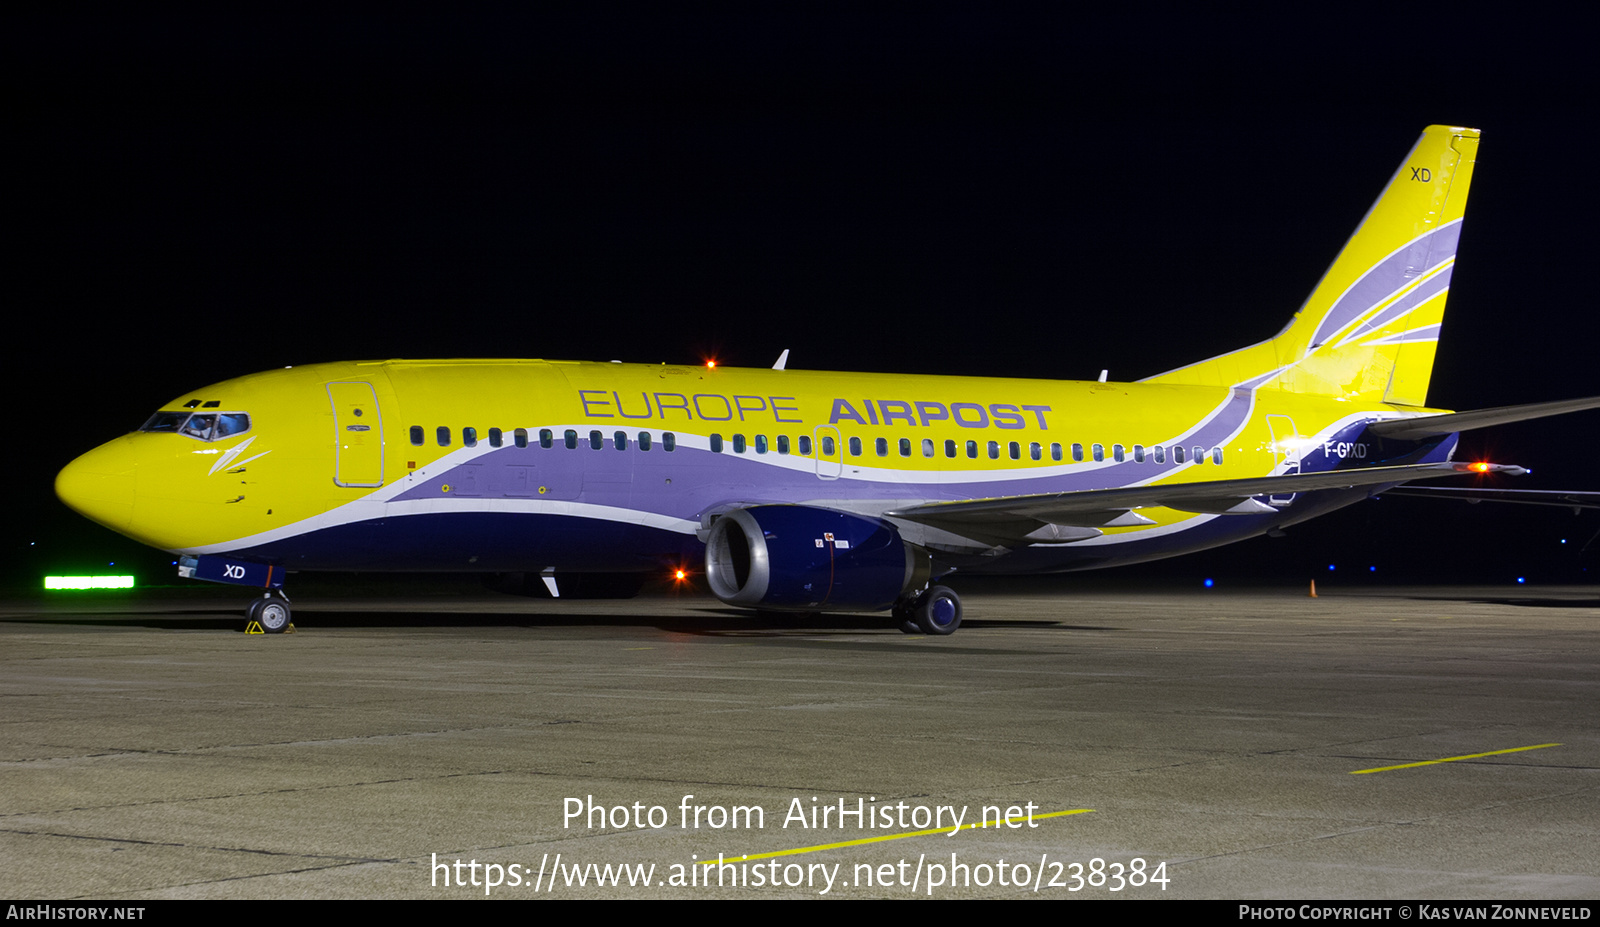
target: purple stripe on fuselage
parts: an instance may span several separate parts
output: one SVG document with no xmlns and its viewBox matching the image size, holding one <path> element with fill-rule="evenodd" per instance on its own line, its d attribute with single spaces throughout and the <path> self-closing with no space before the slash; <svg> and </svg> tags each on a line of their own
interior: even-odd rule
<svg viewBox="0 0 1600 927">
<path fill-rule="evenodd" d="M 1234 389 L 1255 390 L 1268 381 L 1280 375 L 1280 374 L 1289 367 L 1281 367 L 1241 382 L 1235 385 Z"/>
<path fill-rule="evenodd" d="M 905 499 L 940 501 L 1120 487 L 1150 482 L 1185 465 L 1155 463 L 1147 451 L 1145 463 L 1049 464 L 1050 468 L 1070 467 L 1066 473 L 1025 477 L 1026 469 L 997 472 L 994 479 L 974 482 L 899 482 L 849 478 L 850 465 L 865 462 L 891 467 L 897 458 L 845 459 L 846 477 L 821 481 L 813 470 L 763 464 L 762 459 L 812 463 L 809 457 L 716 453 L 680 445 L 672 453 L 656 448 L 640 452 L 636 444 L 617 452 L 608 439 L 599 451 L 583 443 L 577 448 L 501 448 L 422 480 L 390 499 L 394 502 L 455 499 L 469 507 L 472 499 L 551 501 L 570 501 L 621 508 L 693 520 L 705 509 L 724 502 L 794 502 L 815 499 Z M 1207 417 L 1187 431 L 1161 444 L 1209 448 L 1224 446 L 1250 419 L 1255 393 L 1235 388 Z"/>
<path fill-rule="evenodd" d="M 1311 341 L 1312 346 L 1322 344 L 1372 307 L 1379 304 L 1413 280 L 1454 257 L 1456 253 L 1461 223 L 1454 222 L 1418 237 L 1371 268 L 1341 296 L 1319 324 Z"/>
</svg>

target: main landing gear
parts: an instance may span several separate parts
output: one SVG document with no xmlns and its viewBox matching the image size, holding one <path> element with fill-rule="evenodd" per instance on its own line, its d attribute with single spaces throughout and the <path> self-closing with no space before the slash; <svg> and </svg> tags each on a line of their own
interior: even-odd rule
<svg viewBox="0 0 1600 927">
<path fill-rule="evenodd" d="M 252 601 L 246 610 L 247 632 L 257 631 L 272 634 L 283 633 L 292 626 L 292 610 L 288 599 L 280 590 L 273 590 Z"/>
<path fill-rule="evenodd" d="M 962 618 L 962 606 L 958 595 L 951 589 L 941 586 L 932 586 L 913 600 L 897 604 L 892 613 L 903 633 L 921 633 L 943 636 L 953 634 L 960 626 Z"/>
</svg>

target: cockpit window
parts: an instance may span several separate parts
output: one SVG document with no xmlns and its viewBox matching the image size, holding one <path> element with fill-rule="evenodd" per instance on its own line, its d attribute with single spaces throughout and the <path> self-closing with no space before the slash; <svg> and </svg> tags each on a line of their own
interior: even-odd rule
<svg viewBox="0 0 1600 927">
<path fill-rule="evenodd" d="M 217 416 L 213 414 L 197 414 L 191 416 L 181 429 L 182 434 L 204 440 L 210 440 L 216 421 Z"/>
<path fill-rule="evenodd" d="M 239 412 L 222 413 L 217 416 L 217 423 L 213 436 L 213 440 L 219 439 L 242 433 L 249 429 L 250 423 L 248 414 Z"/>
<path fill-rule="evenodd" d="M 157 412 L 142 426 L 137 430 L 147 432 L 177 432 L 191 415 L 187 410 L 181 412 Z"/>
<path fill-rule="evenodd" d="M 188 411 L 173 412 L 156 412 L 139 430 L 144 432 L 163 433 L 178 433 L 203 441 L 216 441 L 249 431 L 250 419 L 248 413 L 238 412 L 215 413 L 211 412 L 192 414 Z"/>
</svg>

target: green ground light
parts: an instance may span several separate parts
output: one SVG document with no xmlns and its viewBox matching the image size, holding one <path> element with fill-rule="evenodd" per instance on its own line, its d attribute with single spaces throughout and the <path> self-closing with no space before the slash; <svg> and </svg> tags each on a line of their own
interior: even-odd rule
<svg viewBox="0 0 1600 927">
<path fill-rule="evenodd" d="M 130 575 L 102 575 L 98 576 L 45 576 L 43 581 L 45 590 L 125 589 L 135 587 L 135 578 Z"/>
</svg>

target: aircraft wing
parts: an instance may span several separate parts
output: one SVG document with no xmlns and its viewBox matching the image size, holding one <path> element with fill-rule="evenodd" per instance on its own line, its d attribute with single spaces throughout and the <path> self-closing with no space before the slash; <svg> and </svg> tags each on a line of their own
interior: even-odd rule
<svg viewBox="0 0 1600 927">
<path fill-rule="evenodd" d="M 1383 495 L 1402 495 L 1438 499 L 1455 499 L 1473 503 L 1484 501 L 1555 506 L 1577 510 L 1600 508 L 1600 492 L 1587 491 L 1533 490 L 1515 490 L 1445 487 L 1400 487 L 1385 491 Z"/>
<path fill-rule="evenodd" d="M 1277 510 L 1254 497 L 1395 483 L 1470 473 L 1527 473 L 1525 469 L 1511 465 L 1453 463 L 1449 462 L 1364 468 L 1226 480 L 1154 484 L 1145 486 L 919 504 L 883 512 L 884 517 L 911 521 L 991 543 L 1006 543 L 1023 539 L 1047 525 L 1116 527 L 1152 523 L 1131 510 L 1157 505 L 1188 512 L 1218 514 L 1266 514 Z"/>
</svg>

